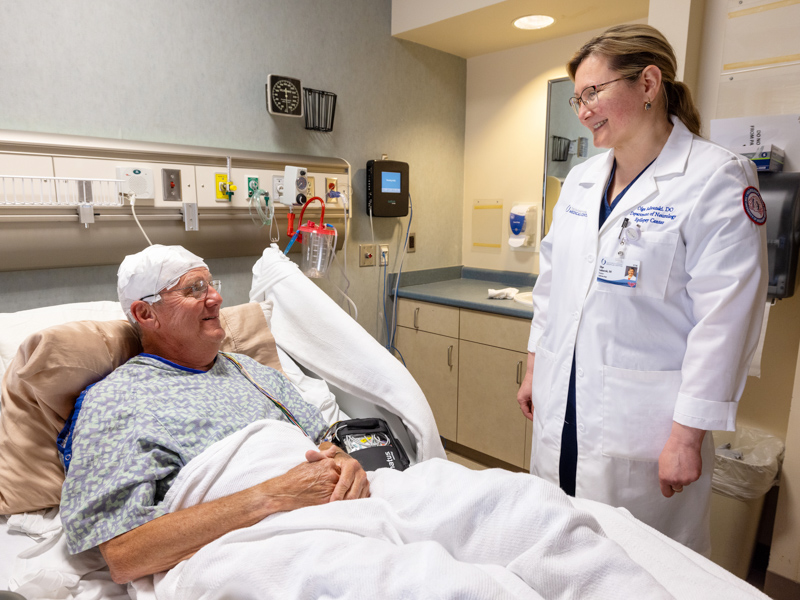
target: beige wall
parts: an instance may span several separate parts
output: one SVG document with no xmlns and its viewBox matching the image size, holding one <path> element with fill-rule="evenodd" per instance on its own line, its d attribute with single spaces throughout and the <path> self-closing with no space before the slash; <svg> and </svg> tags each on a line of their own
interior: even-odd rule
<svg viewBox="0 0 800 600">
<path fill-rule="evenodd" d="M 472 247 L 472 214 L 474 201 L 480 199 L 502 199 L 504 204 L 503 219 L 503 235 L 507 232 L 507 221 L 512 205 L 519 203 L 541 203 L 543 181 L 548 80 L 566 76 L 565 64 L 577 49 L 599 30 L 467 59 L 467 98 L 465 140 L 465 190 L 463 214 L 463 265 L 471 267 L 526 272 L 538 272 L 538 254 L 533 252 L 512 252 L 504 241 L 501 249 Z"/>
</svg>

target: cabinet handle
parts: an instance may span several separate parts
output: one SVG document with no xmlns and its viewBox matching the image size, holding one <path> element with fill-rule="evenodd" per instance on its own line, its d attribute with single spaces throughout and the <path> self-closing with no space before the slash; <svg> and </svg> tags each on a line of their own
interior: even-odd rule
<svg viewBox="0 0 800 600">
<path fill-rule="evenodd" d="M 523 365 L 523 361 L 519 361 L 517 365 L 516 377 L 516 381 L 517 385 L 521 385 L 522 381 Z"/>
<path fill-rule="evenodd" d="M 451 344 L 448 348 L 447 361 L 448 359 L 448 366 L 452 368 L 453 367 L 452 356 L 454 346 L 452 345 Z"/>
<path fill-rule="evenodd" d="M 415 329 L 419 329 L 418 321 L 418 317 L 420 309 L 418 306 L 415 310 L 414 315 L 414 319 L 413 323 Z"/>
</svg>

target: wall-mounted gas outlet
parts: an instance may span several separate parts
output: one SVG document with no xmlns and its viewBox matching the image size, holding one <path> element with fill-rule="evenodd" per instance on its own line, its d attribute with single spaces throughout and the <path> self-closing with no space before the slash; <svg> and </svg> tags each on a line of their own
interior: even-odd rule
<svg viewBox="0 0 800 600">
<path fill-rule="evenodd" d="M 182 201 L 181 192 L 181 173 L 180 169 L 168 169 L 164 168 L 162 171 L 162 179 L 163 197 L 165 201 L 175 201 L 180 202 Z"/>
<path fill-rule="evenodd" d="M 252 176 L 248 176 L 247 181 L 248 186 L 247 187 L 247 192 L 248 198 L 252 198 L 255 192 L 259 187 L 259 178 Z"/>
<path fill-rule="evenodd" d="M 229 185 L 226 173 L 215 173 L 216 202 L 231 202 L 234 187 Z"/>
<path fill-rule="evenodd" d="M 379 266 L 384 266 L 388 265 L 389 250 L 389 246 L 384 244 L 380 244 L 379 249 L 380 257 Z"/>
<path fill-rule="evenodd" d="M 284 202 L 284 177 L 282 176 L 273 175 L 272 186 L 272 198 L 274 202 Z M 288 202 L 289 204 L 294 203 L 292 202 Z"/>
<path fill-rule="evenodd" d="M 328 201 L 335 202 L 339 199 L 332 198 L 328 199 L 328 194 L 332 191 L 338 192 L 338 178 L 326 177 L 325 180 L 325 201 L 328 202 Z"/>
<path fill-rule="evenodd" d="M 315 178 L 311 176 L 307 176 L 308 186 L 308 192 L 306 196 L 308 200 L 316 196 L 315 189 Z"/>
<path fill-rule="evenodd" d="M 375 245 L 369 244 L 359 244 L 359 267 L 375 266 L 376 262 L 375 251 Z"/>
</svg>

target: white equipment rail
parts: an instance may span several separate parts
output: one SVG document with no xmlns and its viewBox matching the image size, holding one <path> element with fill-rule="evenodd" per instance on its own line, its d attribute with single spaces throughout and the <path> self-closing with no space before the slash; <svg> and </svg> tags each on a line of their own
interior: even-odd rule
<svg viewBox="0 0 800 600">
<path fill-rule="evenodd" d="M 0 206 L 9 207 L 37 206 L 50 207 L 63 207 L 87 205 L 111 207 L 119 207 L 124 205 L 124 196 L 122 192 L 123 180 L 109 179 L 85 179 L 79 178 L 18 176 L 0 175 Z"/>
</svg>

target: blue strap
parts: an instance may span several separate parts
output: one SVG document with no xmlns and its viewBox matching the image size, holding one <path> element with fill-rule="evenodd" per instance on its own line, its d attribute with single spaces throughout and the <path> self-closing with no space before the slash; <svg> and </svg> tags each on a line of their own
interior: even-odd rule
<svg viewBox="0 0 800 600">
<path fill-rule="evenodd" d="M 619 202 L 626 193 L 646 170 L 651 166 L 656 159 L 654 159 L 619 193 L 610 205 L 608 202 L 608 192 L 610 184 L 613 179 L 617 165 L 615 159 L 614 161 L 610 175 L 605 187 L 601 204 L 601 208 L 599 212 L 599 224 L 598 228 L 601 228 Z"/>
<path fill-rule="evenodd" d="M 84 399 L 87 393 L 97 382 L 90 385 L 80 394 L 70 415 L 67 419 L 64 426 L 57 436 L 57 447 L 65 473 L 66 474 L 69 468 L 72 456 L 72 444 L 74 431 Z"/>
</svg>

